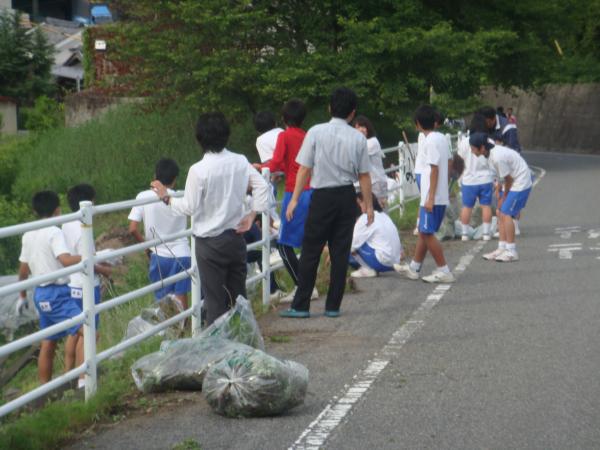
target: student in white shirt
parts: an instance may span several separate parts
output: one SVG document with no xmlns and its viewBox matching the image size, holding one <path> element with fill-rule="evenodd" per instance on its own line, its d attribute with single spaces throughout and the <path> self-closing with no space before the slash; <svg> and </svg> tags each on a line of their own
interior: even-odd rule
<svg viewBox="0 0 600 450">
<path fill-rule="evenodd" d="M 254 118 L 254 124 L 256 131 L 260 133 L 256 140 L 256 146 L 259 156 L 261 164 L 264 164 L 271 160 L 273 156 L 279 134 L 284 130 L 281 128 L 276 126 L 276 119 L 274 114 L 269 111 L 259 111 Z"/>
<path fill-rule="evenodd" d="M 381 272 L 394 271 L 394 264 L 399 264 L 402 256 L 402 248 L 397 229 L 388 215 L 383 212 L 377 201 L 373 202 L 375 211 L 373 223 L 367 227 L 366 207 L 362 193 L 357 193 L 357 202 L 362 213 L 358 218 L 354 227 L 353 238 L 351 248 L 350 265 L 356 269 L 350 276 L 357 278 L 375 277 Z"/>
<path fill-rule="evenodd" d="M 19 280 L 26 280 L 30 274 L 35 277 L 48 274 L 81 262 L 81 257 L 70 254 L 62 232 L 56 225 L 24 233 L 22 240 L 22 247 L 20 257 Z M 68 283 L 68 278 L 58 278 L 52 281 L 41 284 L 34 289 L 34 302 L 40 318 L 40 328 L 44 329 L 77 316 L 81 313 L 81 308 L 73 301 Z M 44 384 L 52 378 L 53 362 L 57 341 L 67 335 L 65 345 L 65 362 L 70 364 L 70 359 L 74 359 L 78 366 L 83 363 L 83 337 L 80 324 L 42 340 L 38 361 L 38 374 L 40 382 Z M 50 191 L 43 191 L 35 194 L 32 201 L 34 211 L 40 220 L 60 215 L 59 199 L 57 193 Z M 24 304 L 26 300 L 26 291 L 21 291 L 18 307 Z"/>
<path fill-rule="evenodd" d="M 82 231 L 82 225 L 81 221 L 75 221 L 62 224 L 62 231 L 64 235 L 66 243 L 71 254 L 82 256 L 83 252 Z M 67 198 L 71 211 L 75 212 L 80 210 L 80 201 L 89 201 L 94 202 L 96 194 L 93 186 L 86 184 L 80 184 L 71 188 L 67 193 Z M 83 311 L 83 284 L 84 276 L 82 272 L 78 272 L 70 276 L 70 280 L 68 284 L 71 291 L 71 297 L 79 306 Z M 106 264 L 95 264 L 94 289 L 95 304 L 101 303 L 101 294 L 99 274 L 109 277 L 112 271 L 110 266 Z M 99 314 L 96 314 L 95 318 L 96 326 L 96 331 L 100 327 Z M 65 368 L 69 371 L 73 366 L 68 365 Z M 97 331 L 96 339 L 98 340 L 99 335 Z"/>
<path fill-rule="evenodd" d="M 496 250 L 483 256 L 486 260 L 494 260 L 500 262 L 513 262 L 519 259 L 516 249 L 515 236 L 515 226 L 513 220 L 526 205 L 532 186 L 531 171 L 523 158 L 511 148 L 491 143 L 487 134 L 478 132 L 471 135 L 469 141 L 474 154 L 486 157 L 499 178 L 504 180 L 503 185 L 497 192 L 498 204 L 497 210 L 499 233 L 499 244 Z"/>
<path fill-rule="evenodd" d="M 450 151 L 446 137 L 440 133 L 435 131 L 436 111 L 429 105 L 422 105 L 416 111 L 414 116 L 417 129 L 425 134 L 425 151 L 427 166 L 421 177 L 421 197 L 419 215 L 419 234 L 414 257 L 408 266 L 394 265 L 395 269 L 410 279 L 417 280 L 425 257 L 429 250 L 438 268 L 430 275 L 422 278 L 424 281 L 434 283 L 448 283 L 456 281 L 448 266 L 444 256 L 442 247 L 435 234 L 439 229 L 444 218 L 446 207 L 449 203 L 448 176 Z"/>
<path fill-rule="evenodd" d="M 133 207 L 129 215 L 129 231 L 139 243 L 147 240 L 162 239 L 166 236 L 184 231 L 188 228 L 186 217 L 174 214 L 169 207 L 161 202 Z M 191 252 L 187 237 L 183 237 L 169 242 L 165 242 L 151 248 L 147 252 L 150 261 L 149 266 L 149 280 L 154 283 L 191 268 Z M 171 195 L 176 184 L 179 168 L 175 160 L 164 158 L 158 161 L 155 167 L 155 178 L 166 186 L 168 194 Z M 181 302 L 183 307 L 187 309 L 188 303 L 188 293 L 191 289 L 191 279 L 187 277 L 182 280 L 158 289 L 154 293 L 157 301 L 171 293 L 175 295 Z M 138 194 L 136 199 L 157 199 L 157 194 L 152 190 L 147 190 Z M 144 225 L 144 236 L 139 232 L 139 225 L 142 221 Z"/>
<path fill-rule="evenodd" d="M 372 182 L 372 192 L 377 199 L 381 207 L 385 208 L 387 203 L 387 176 L 383 164 L 383 160 L 386 156 L 382 151 L 381 145 L 376 136 L 375 129 L 370 120 L 365 116 L 360 115 L 355 118 L 353 122 L 355 128 L 362 133 L 367 139 L 367 144 L 369 159 L 371 163 L 371 169 L 370 174 Z"/>
<path fill-rule="evenodd" d="M 153 189 L 174 214 L 193 216 L 193 231 L 196 241 L 196 259 L 205 296 L 205 303 L 207 325 L 229 310 L 238 295 L 246 296 L 246 243 L 242 234 L 249 230 L 257 213 L 269 210 L 269 185 L 244 156 L 225 149 L 230 133 L 229 124 L 221 112 L 201 114 L 196 126 L 196 137 L 205 152 L 202 159 L 191 167 L 187 175 L 184 198 L 172 198 L 162 182 L 155 180 L 151 183 Z M 248 190 L 252 190 L 252 211 L 244 216 L 244 205 Z"/>
</svg>

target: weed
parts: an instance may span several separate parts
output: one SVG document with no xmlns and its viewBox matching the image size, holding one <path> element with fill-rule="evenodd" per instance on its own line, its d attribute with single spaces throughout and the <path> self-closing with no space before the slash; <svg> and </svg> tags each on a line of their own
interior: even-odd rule
<svg viewBox="0 0 600 450">
<path fill-rule="evenodd" d="M 187 439 L 172 447 L 172 450 L 202 450 L 201 446 L 196 440 L 192 439 Z"/>
</svg>

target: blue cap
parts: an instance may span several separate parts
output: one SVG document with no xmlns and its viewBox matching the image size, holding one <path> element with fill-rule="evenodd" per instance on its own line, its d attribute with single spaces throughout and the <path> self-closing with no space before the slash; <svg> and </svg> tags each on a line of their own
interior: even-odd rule
<svg viewBox="0 0 600 450">
<path fill-rule="evenodd" d="M 491 144 L 489 143 L 487 134 L 483 132 L 476 132 L 472 134 L 471 134 L 469 138 L 469 144 L 474 147 L 479 148 L 482 146 L 486 146 L 486 148 L 489 148 Z"/>
</svg>

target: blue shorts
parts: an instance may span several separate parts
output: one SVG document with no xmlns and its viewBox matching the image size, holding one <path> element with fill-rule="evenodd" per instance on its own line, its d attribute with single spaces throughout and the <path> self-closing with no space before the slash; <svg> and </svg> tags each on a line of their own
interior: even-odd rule
<svg viewBox="0 0 600 450">
<path fill-rule="evenodd" d="M 152 252 L 151 256 L 149 270 L 149 280 L 153 283 L 177 274 L 191 267 L 191 257 L 184 257 L 172 258 L 159 256 Z M 191 278 L 188 277 L 173 284 L 167 285 L 155 291 L 155 296 L 156 300 L 160 300 L 168 294 L 172 293 L 176 295 L 184 295 L 191 291 Z"/>
<path fill-rule="evenodd" d="M 356 250 L 356 252 L 369 267 L 374 270 L 378 272 L 385 272 L 394 271 L 393 267 L 385 265 L 379 262 L 376 256 L 375 250 L 366 243 L 364 243 L 361 247 Z M 353 267 L 361 266 L 360 264 L 351 254 L 349 263 Z"/>
<path fill-rule="evenodd" d="M 461 188 L 463 206 L 470 208 L 474 207 L 477 199 L 479 199 L 479 204 L 482 206 L 487 206 L 491 205 L 492 201 L 493 191 L 493 183 L 485 183 L 487 184 L 473 185 L 462 185 Z"/>
<path fill-rule="evenodd" d="M 47 286 L 40 286 L 35 288 L 34 293 L 34 303 L 39 314 L 40 320 L 40 328 L 44 329 L 79 315 L 83 311 L 71 297 L 71 289 L 66 285 L 60 285 L 52 284 Z M 68 329 L 46 338 L 48 340 L 55 341 L 67 335 L 75 335 L 81 327 L 81 325 L 76 325 Z"/>
<path fill-rule="evenodd" d="M 519 213 L 525 206 L 532 188 L 530 188 L 523 191 L 509 191 L 507 197 L 503 202 L 500 211 L 504 214 L 512 217 L 516 217 Z"/>
<path fill-rule="evenodd" d="M 420 233 L 427 234 L 435 234 L 439 229 L 443 221 L 445 215 L 446 205 L 434 205 L 432 212 L 428 212 L 423 206 L 420 207 L 419 214 L 419 222 L 418 229 Z"/>
<path fill-rule="evenodd" d="M 281 210 L 281 222 L 278 243 L 284 245 L 297 248 L 301 247 L 304 234 L 304 228 L 308 213 L 313 190 L 309 189 L 303 191 L 300 196 L 291 221 L 287 221 L 286 214 L 287 208 L 292 196 L 292 192 L 285 192 L 284 195 Z"/>
<path fill-rule="evenodd" d="M 415 178 L 416 182 L 419 192 L 421 191 L 421 174 L 415 174 Z"/>
<path fill-rule="evenodd" d="M 83 312 L 83 289 L 76 287 L 70 287 L 71 297 L 75 301 Z M 94 288 L 95 305 L 99 304 L 101 301 L 101 290 L 99 285 Z M 99 314 L 95 314 L 95 319 L 96 329 L 98 329 L 100 321 Z"/>
</svg>

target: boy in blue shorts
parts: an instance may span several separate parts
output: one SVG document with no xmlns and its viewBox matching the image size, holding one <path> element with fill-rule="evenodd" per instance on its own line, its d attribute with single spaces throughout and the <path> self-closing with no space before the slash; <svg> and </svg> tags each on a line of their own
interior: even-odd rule
<svg viewBox="0 0 600 450">
<path fill-rule="evenodd" d="M 185 216 L 175 215 L 167 205 L 162 202 L 133 207 L 128 218 L 130 222 L 129 231 L 138 242 L 160 238 L 187 230 L 187 220 Z M 184 237 L 170 242 L 162 243 L 150 249 L 147 253 L 150 259 L 149 272 L 149 280 L 154 283 L 188 269 L 191 267 L 191 253 L 188 239 Z M 155 169 L 155 179 L 161 182 L 167 189 L 168 196 L 173 193 L 179 171 L 177 163 L 173 159 L 163 158 L 157 162 Z M 172 292 L 187 310 L 187 294 L 191 289 L 191 279 L 188 277 L 173 284 L 166 286 L 155 291 L 155 300 L 159 300 Z M 136 199 L 157 198 L 157 194 L 152 190 L 146 190 L 137 195 Z M 139 231 L 139 223 L 144 222 L 144 237 Z"/>
<path fill-rule="evenodd" d="M 446 262 L 441 244 L 435 236 L 443 221 L 446 207 L 449 203 L 448 179 L 449 159 L 449 147 L 445 136 L 435 130 L 436 112 L 434 108 L 429 105 L 422 105 L 416 110 L 414 118 L 417 129 L 425 134 L 424 148 L 425 166 L 421 176 L 421 197 L 419 214 L 418 239 L 413 259 L 408 266 L 395 264 L 394 268 L 408 278 L 415 280 L 419 279 L 421 267 L 428 250 L 434 259 L 437 267 L 430 276 L 423 277 L 423 281 L 433 283 L 450 283 L 456 281 Z"/>
<path fill-rule="evenodd" d="M 62 229 L 69 251 L 73 255 L 77 255 L 81 256 L 83 252 L 82 231 L 82 224 L 79 220 L 62 224 Z M 94 188 L 88 184 L 78 184 L 67 191 L 67 198 L 70 208 L 74 212 L 79 211 L 81 201 L 89 201 L 94 202 L 96 194 Z M 69 283 L 72 298 L 79 306 L 83 311 L 83 284 L 84 276 L 82 271 L 71 275 Z M 113 271 L 108 264 L 95 264 L 95 271 L 94 284 L 95 304 L 101 303 L 100 279 L 97 274 L 103 275 L 109 277 Z M 67 361 L 65 369 L 70 370 L 73 366 L 74 361 Z M 95 314 L 96 330 L 98 330 L 99 325 L 99 314 Z M 97 332 L 96 340 L 99 336 Z"/>
<path fill-rule="evenodd" d="M 57 226 L 51 226 L 44 228 L 27 232 L 22 236 L 22 247 L 20 257 L 19 280 L 26 280 L 30 274 L 35 277 L 48 274 L 80 262 L 81 258 L 70 253 L 62 232 Z M 34 291 L 34 302 L 40 318 L 40 328 L 43 329 L 72 318 L 81 313 L 81 308 L 73 301 L 68 283 L 68 278 L 56 278 L 58 279 L 38 285 Z M 67 335 L 65 346 L 65 367 L 69 359 L 74 357 L 76 366 L 83 364 L 83 338 L 80 324 L 42 340 L 38 362 L 38 373 L 40 382 L 44 384 L 52 378 L 53 362 L 57 341 Z M 33 209 L 38 218 L 42 219 L 60 215 L 59 200 L 58 195 L 51 191 L 43 191 L 35 194 L 32 200 Z M 21 291 L 20 298 L 26 298 L 26 291 Z"/>
<path fill-rule="evenodd" d="M 502 188 L 497 191 L 498 205 L 497 210 L 499 234 L 499 244 L 497 249 L 483 256 L 487 260 L 494 260 L 500 262 L 513 262 L 519 259 L 516 249 L 515 236 L 515 226 L 513 220 L 526 205 L 532 186 L 531 172 L 525 160 L 516 152 L 510 148 L 499 145 L 495 145 L 489 141 L 487 134 L 479 132 L 471 135 L 469 140 L 473 153 L 478 156 L 482 155 L 487 158 L 491 167 L 496 173 L 499 179 L 504 179 Z"/>
</svg>

